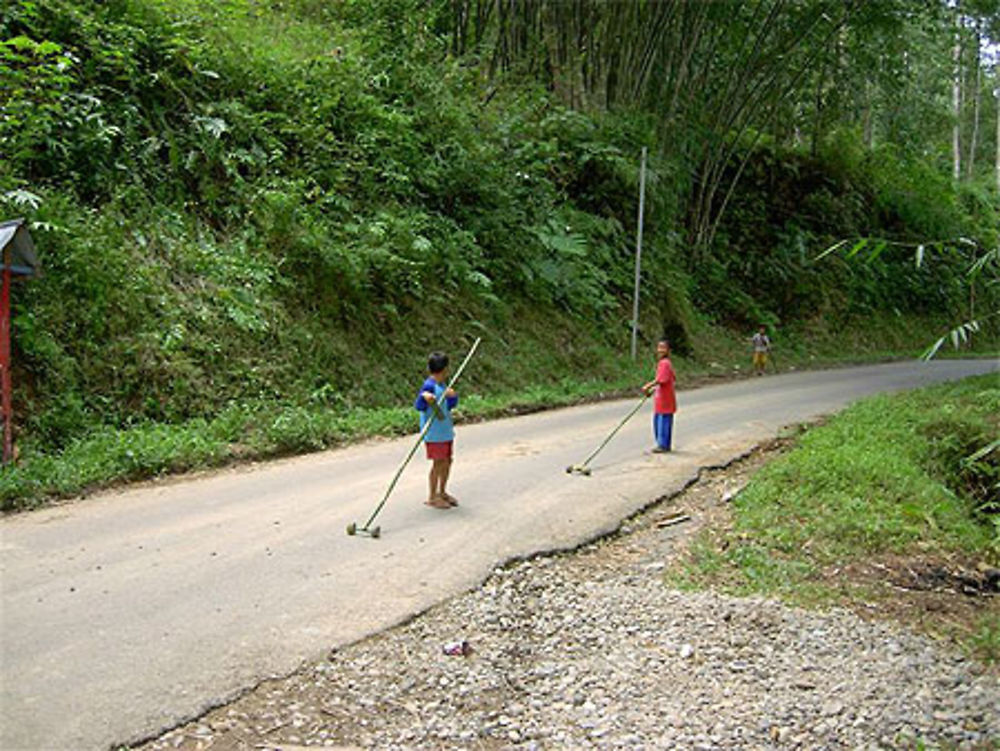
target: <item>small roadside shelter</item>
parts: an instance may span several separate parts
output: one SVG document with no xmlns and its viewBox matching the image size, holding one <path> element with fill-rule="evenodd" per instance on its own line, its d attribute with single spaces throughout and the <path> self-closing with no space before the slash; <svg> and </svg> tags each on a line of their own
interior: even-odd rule
<svg viewBox="0 0 1000 751">
<path fill-rule="evenodd" d="M 13 446 L 12 425 L 13 411 L 11 369 L 10 323 L 11 319 L 10 298 L 12 280 L 16 278 L 31 278 L 39 275 L 40 270 L 33 242 L 24 218 L 0 222 L 0 252 L 2 256 L 2 288 L 0 292 L 0 392 L 0 416 L 3 426 L 2 463 L 9 463 L 13 458 Z"/>
</svg>

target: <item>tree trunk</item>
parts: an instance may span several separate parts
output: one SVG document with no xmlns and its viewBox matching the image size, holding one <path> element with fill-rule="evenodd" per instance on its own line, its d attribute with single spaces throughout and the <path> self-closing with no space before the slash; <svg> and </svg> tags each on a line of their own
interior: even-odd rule
<svg viewBox="0 0 1000 751">
<path fill-rule="evenodd" d="M 995 162 L 997 189 L 1000 194 L 1000 87 L 999 85 L 996 91 L 997 106 L 996 129 L 996 143 Z"/>
<path fill-rule="evenodd" d="M 961 109 L 961 14 L 956 12 L 956 21 L 955 42 L 953 50 L 954 63 L 952 93 L 953 114 L 954 120 L 952 132 L 953 177 L 957 182 L 961 177 L 961 154 L 960 133 L 961 123 L 960 119 Z"/>
<path fill-rule="evenodd" d="M 825 83 L 827 67 L 825 57 L 820 66 L 820 70 L 817 78 L 814 96 L 814 116 L 812 133 L 811 138 L 811 154 L 814 158 L 818 154 L 819 144 L 822 135 L 823 101 L 823 94 Z"/>
<path fill-rule="evenodd" d="M 974 177 L 981 105 L 981 40 L 980 31 L 977 25 L 976 36 L 975 56 L 974 103 L 973 125 L 970 140 L 967 164 L 967 175 L 970 180 Z"/>
<path fill-rule="evenodd" d="M 871 150 L 874 144 L 873 131 L 873 107 L 870 81 L 866 77 L 863 91 L 864 103 L 864 107 L 862 115 L 863 143 L 867 150 Z"/>
</svg>

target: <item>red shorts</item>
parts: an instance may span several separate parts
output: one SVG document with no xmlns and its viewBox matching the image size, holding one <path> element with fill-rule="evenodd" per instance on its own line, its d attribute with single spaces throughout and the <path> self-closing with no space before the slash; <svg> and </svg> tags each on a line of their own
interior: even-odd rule
<svg viewBox="0 0 1000 751">
<path fill-rule="evenodd" d="M 445 442 L 425 442 L 427 458 L 432 460 L 451 459 L 453 454 L 453 441 L 447 441 Z"/>
</svg>

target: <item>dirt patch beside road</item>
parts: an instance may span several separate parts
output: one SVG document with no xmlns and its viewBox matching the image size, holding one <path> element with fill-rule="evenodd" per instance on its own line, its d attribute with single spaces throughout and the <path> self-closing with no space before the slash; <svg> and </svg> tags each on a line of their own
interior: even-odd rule
<svg viewBox="0 0 1000 751">
<path fill-rule="evenodd" d="M 917 554 L 910 556 L 885 556 L 830 569 L 824 572 L 824 578 L 831 587 L 843 592 L 843 604 L 862 617 L 896 622 L 933 637 L 956 641 L 966 645 L 973 655 L 977 654 L 976 640 L 982 637 L 983 624 L 992 622 L 995 628 L 1000 627 L 1000 571 L 987 567 L 975 560 Z M 991 666 L 994 673 L 1000 674 L 1000 664 Z"/>
</svg>

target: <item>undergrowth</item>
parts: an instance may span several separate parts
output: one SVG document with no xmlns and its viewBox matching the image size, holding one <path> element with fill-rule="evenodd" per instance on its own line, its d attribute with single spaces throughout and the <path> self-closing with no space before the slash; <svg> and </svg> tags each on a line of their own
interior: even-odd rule
<svg viewBox="0 0 1000 751">
<path fill-rule="evenodd" d="M 1000 432 L 1000 379 L 994 374 L 905 393 L 866 399 L 802 435 L 793 449 L 762 469 L 732 503 L 732 523 L 727 529 L 702 532 L 691 546 L 686 562 L 671 575 L 682 586 L 720 586 L 733 593 L 779 595 L 800 603 L 830 603 L 853 597 L 878 603 L 878 591 L 865 586 L 848 596 L 849 586 L 830 572 L 843 571 L 854 564 L 893 557 L 970 561 L 993 567 L 1000 565 L 1000 514 L 995 503 L 1000 491 L 1000 448 L 994 444 Z M 994 608 L 965 637 L 995 660 L 999 655 L 996 629 L 986 623 L 997 616 Z"/>
</svg>

